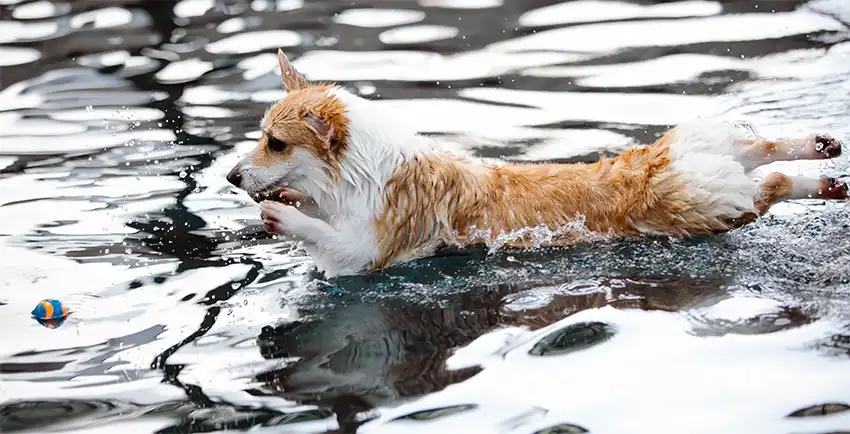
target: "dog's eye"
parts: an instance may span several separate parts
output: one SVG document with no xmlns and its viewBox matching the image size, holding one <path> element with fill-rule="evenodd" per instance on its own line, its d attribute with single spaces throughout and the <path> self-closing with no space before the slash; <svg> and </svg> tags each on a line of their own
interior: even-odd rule
<svg viewBox="0 0 850 434">
<path fill-rule="evenodd" d="M 286 147 L 286 144 L 282 141 L 278 139 L 271 136 L 269 136 L 268 139 L 268 145 L 269 149 L 275 152 L 279 152 L 283 151 Z"/>
</svg>

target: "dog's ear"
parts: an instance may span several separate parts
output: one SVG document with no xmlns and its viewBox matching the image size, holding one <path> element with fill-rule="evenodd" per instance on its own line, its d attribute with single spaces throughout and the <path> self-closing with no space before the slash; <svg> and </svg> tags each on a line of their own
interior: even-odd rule
<svg viewBox="0 0 850 434">
<path fill-rule="evenodd" d="M 335 132 L 332 124 L 327 121 L 318 115 L 306 110 L 301 115 L 301 119 L 304 123 L 316 136 L 323 144 L 325 150 L 330 150 L 333 137 Z"/>
<path fill-rule="evenodd" d="M 308 87 L 308 82 L 305 77 L 298 72 L 290 62 L 287 57 L 281 49 L 278 49 L 278 60 L 284 88 L 288 92 L 290 92 Z"/>
</svg>

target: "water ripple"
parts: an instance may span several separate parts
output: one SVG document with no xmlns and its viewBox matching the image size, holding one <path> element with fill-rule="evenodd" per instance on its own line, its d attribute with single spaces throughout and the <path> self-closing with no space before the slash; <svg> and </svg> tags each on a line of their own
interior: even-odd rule
<svg viewBox="0 0 850 434">
<path fill-rule="evenodd" d="M 270 104 L 283 97 L 274 49 L 282 46 L 309 79 L 334 82 L 416 120 L 418 129 L 465 153 L 513 160 L 585 162 L 654 139 L 670 125 L 699 116 L 746 118 L 761 136 L 785 136 L 820 131 L 850 137 L 850 10 L 844 0 L 764 2 L 689 0 L 667 2 L 595 1 L 411 0 L 349 4 L 325 0 L 191 0 L 135 1 L 0 0 L 0 297 L 0 372 L 0 432 L 184 433 L 244 430 L 275 432 L 512 432 L 535 433 L 627 432 L 831 432 L 850 427 L 848 404 L 850 245 L 845 240 L 850 221 L 843 205 L 812 200 L 783 203 L 761 221 L 721 237 L 693 240 L 600 240 L 596 245 L 550 250 L 477 249 L 402 265 L 371 275 L 323 279 L 302 249 L 264 233 L 252 200 L 229 186 L 224 175 L 260 138 L 258 121 Z M 29 318 L 32 307 L 43 298 L 60 298 L 73 312 L 59 327 L 47 328 Z M 777 163 L 792 174 L 847 173 L 847 157 L 831 161 Z M 532 230 L 519 236 L 542 237 L 547 233 Z"/>
</svg>

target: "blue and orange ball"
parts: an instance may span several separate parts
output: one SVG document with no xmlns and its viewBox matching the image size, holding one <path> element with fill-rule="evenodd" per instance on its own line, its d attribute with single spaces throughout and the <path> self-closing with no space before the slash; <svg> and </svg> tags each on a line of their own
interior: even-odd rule
<svg viewBox="0 0 850 434">
<path fill-rule="evenodd" d="M 32 316 L 42 325 L 49 328 L 55 328 L 61 326 L 64 321 L 67 317 L 69 313 L 68 308 L 61 301 L 53 299 L 44 299 L 31 312 Z"/>
</svg>

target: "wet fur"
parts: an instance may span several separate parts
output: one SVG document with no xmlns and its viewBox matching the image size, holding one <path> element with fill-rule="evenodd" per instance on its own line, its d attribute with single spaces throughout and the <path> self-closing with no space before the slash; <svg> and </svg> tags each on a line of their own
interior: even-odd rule
<svg viewBox="0 0 850 434">
<path fill-rule="evenodd" d="M 271 107 L 262 122 L 263 135 L 258 147 L 233 168 L 227 179 L 259 200 L 272 197 L 260 202 L 262 216 L 268 230 L 301 241 L 320 269 L 331 275 L 376 270 L 403 261 L 432 255 L 440 246 L 491 243 L 504 234 L 520 233 L 506 241 L 506 245 L 526 248 L 534 242 L 522 229 L 541 226 L 553 231 L 541 245 L 560 246 L 592 241 L 602 234 L 610 236 L 664 235 L 685 237 L 718 234 L 753 221 L 780 200 L 800 198 L 846 199 L 847 187 L 832 178 L 795 178 L 774 172 L 759 184 L 749 178 L 748 172 L 759 165 L 779 160 L 832 158 L 840 154 L 840 142 L 822 134 L 789 141 L 746 140 L 739 128 L 723 123 L 699 121 L 677 126 L 651 145 L 633 148 L 614 158 L 604 158 L 593 164 L 501 164 L 481 161 L 439 150 L 433 141 L 419 135 L 398 114 L 388 112 L 336 86 L 308 83 L 279 51 L 280 68 L 287 96 Z M 558 230 L 580 219 L 587 230 Z M 305 213 L 295 205 L 309 201 L 314 212 Z M 284 149 L 270 149 L 271 137 L 285 144 Z"/>
</svg>

